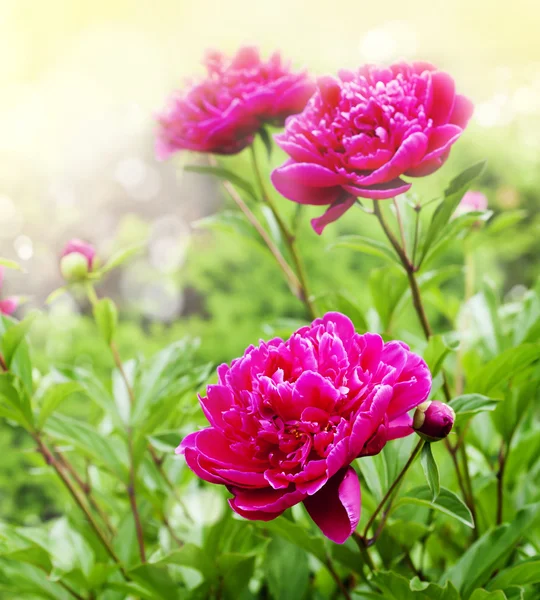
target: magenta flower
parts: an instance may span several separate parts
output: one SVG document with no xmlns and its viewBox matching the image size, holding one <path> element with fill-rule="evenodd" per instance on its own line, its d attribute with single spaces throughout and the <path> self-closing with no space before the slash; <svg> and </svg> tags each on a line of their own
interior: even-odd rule
<svg viewBox="0 0 540 600">
<path fill-rule="evenodd" d="M 207 78 L 195 84 L 186 92 L 178 93 L 173 96 L 165 110 L 158 118 L 160 124 L 156 148 L 158 159 L 165 159 L 178 150 L 188 150 L 221 154 L 235 154 L 251 144 L 257 131 L 266 124 L 282 125 L 286 117 L 301 111 L 316 88 L 305 72 L 293 73 L 278 53 L 274 53 L 267 62 L 262 61 L 256 48 L 244 46 L 231 60 L 217 52 L 208 53 L 205 61 Z"/>
<path fill-rule="evenodd" d="M 413 427 L 418 434 L 424 439 L 429 442 L 440 441 L 448 436 L 453 427 L 455 419 L 455 413 L 450 405 L 437 401 L 427 401 L 418 406 L 414 414 Z"/>
<path fill-rule="evenodd" d="M 318 80 L 318 89 L 302 113 L 287 120 L 285 132 L 274 137 L 277 143 L 291 158 L 272 173 L 272 183 L 284 197 L 302 204 L 330 206 L 323 216 L 312 221 L 313 228 L 320 234 L 326 225 L 336 220 L 354 204 L 356 198 L 388 199 L 406 191 L 412 186 L 402 176 L 416 177 L 427 175 L 437 170 L 447 159 L 452 145 L 459 138 L 472 114 L 473 106 L 467 98 L 456 93 L 453 78 L 429 64 L 423 63 L 399 63 L 386 68 L 364 66 L 356 72 L 341 71 L 338 79 L 324 77 Z"/>
<path fill-rule="evenodd" d="M 4 299 L 0 300 L 0 314 L 8 316 L 12 315 L 18 307 L 20 302 L 19 298 L 12 296 L 14 297 L 8 297 Z M 4 267 L 0 265 L 0 291 L 3 287 L 4 275 Z"/>
<path fill-rule="evenodd" d="M 350 465 L 358 457 L 378 453 L 387 441 L 413 433 L 412 420 L 408 412 L 426 399 L 431 387 L 431 375 L 423 360 L 398 341 L 385 343 L 378 334 L 357 334 L 351 321 L 341 313 L 330 313 L 298 330 L 287 340 L 275 339 L 248 348 L 242 357 L 218 368 L 218 384 L 207 386 L 207 396 L 198 398 L 211 426 L 187 435 L 176 452 L 184 454 L 188 465 L 194 473 L 208 482 L 225 485 L 233 495 L 229 502 L 232 509 L 247 519 L 268 521 L 277 517 L 292 505 L 303 502 L 311 517 L 329 539 L 342 544 L 356 528 L 360 515 L 360 487 L 356 472 Z"/>
</svg>

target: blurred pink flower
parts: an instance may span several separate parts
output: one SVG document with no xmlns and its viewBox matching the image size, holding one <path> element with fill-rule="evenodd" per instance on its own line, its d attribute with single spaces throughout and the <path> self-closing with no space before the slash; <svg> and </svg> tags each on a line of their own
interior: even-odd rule
<svg viewBox="0 0 540 600">
<path fill-rule="evenodd" d="M 265 124 L 282 125 L 286 117 L 301 111 L 316 88 L 305 72 L 293 73 L 278 53 L 274 53 L 267 62 L 262 61 L 256 48 L 243 46 L 231 60 L 218 52 L 208 53 L 205 62 L 207 77 L 184 92 L 176 93 L 171 99 L 166 109 L 158 118 L 160 126 L 157 139 L 156 152 L 159 159 L 165 159 L 178 150 L 188 150 L 221 154 L 235 154 L 251 144 L 256 133 Z"/>
<path fill-rule="evenodd" d="M 92 270 L 95 257 L 96 253 L 95 248 L 90 244 L 86 242 L 76 238 L 69 241 L 66 245 L 61 255 L 61 258 L 71 254 L 77 254 L 81 255 L 85 258 L 87 263 L 88 271 Z"/>
<path fill-rule="evenodd" d="M 482 211 L 486 211 L 488 207 L 488 198 L 481 192 L 472 190 L 465 193 L 456 210 L 453 216 L 457 216 L 471 212 Z"/>
<path fill-rule="evenodd" d="M 341 313 L 330 313 L 295 332 L 288 340 L 274 339 L 248 348 L 242 357 L 218 368 L 218 383 L 207 387 L 207 396 L 198 398 L 211 426 L 187 435 L 176 452 L 183 453 L 191 470 L 207 482 L 226 485 L 233 496 L 229 501 L 232 509 L 247 519 L 268 521 L 277 517 L 292 505 L 303 502 L 311 517 L 329 539 L 342 544 L 356 528 L 360 515 L 360 487 L 356 472 L 350 465 L 358 457 L 379 453 L 387 441 L 413 433 L 412 420 L 408 412 L 426 399 L 431 388 L 431 375 L 424 361 L 399 340 L 385 343 L 378 334 L 357 334 L 351 321 Z"/>
<path fill-rule="evenodd" d="M 0 300 L 0 314 L 8 316 L 12 315 L 18 307 L 20 302 L 18 298 L 13 296 Z M 5 268 L 0 265 L 0 292 L 3 286 Z"/>
<path fill-rule="evenodd" d="M 425 61 L 411 64 L 400 63 L 384 68 L 365 66 L 355 72 L 341 71 L 338 78 L 324 77 L 318 80 L 318 89 L 302 113 L 287 119 L 285 132 L 275 136 L 277 143 L 291 158 L 272 173 L 272 181 L 277 190 L 286 198 L 302 204 L 329 205 L 325 215 L 311 221 L 315 231 L 320 234 L 326 225 L 336 220 L 353 205 L 357 197 L 377 200 L 393 197 L 408 190 L 412 184 L 403 180 L 401 176 L 417 177 L 427 175 L 437 170 L 447 159 L 452 145 L 460 137 L 473 111 L 473 104 L 462 95 L 456 94 L 454 80 Z"/>
</svg>

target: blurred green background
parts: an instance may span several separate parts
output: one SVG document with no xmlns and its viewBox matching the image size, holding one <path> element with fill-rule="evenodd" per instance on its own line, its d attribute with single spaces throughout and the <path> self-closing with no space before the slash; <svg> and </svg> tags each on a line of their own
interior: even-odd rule
<svg viewBox="0 0 540 600">
<path fill-rule="evenodd" d="M 217 228 L 194 227 L 192 223 L 229 207 L 217 183 L 199 175 L 183 173 L 181 166 L 195 157 L 183 156 L 161 164 L 154 159 L 154 116 L 173 89 L 180 87 L 186 77 L 201 73 L 200 60 L 207 47 L 233 51 L 243 43 L 257 43 L 265 53 L 278 49 L 298 67 L 307 67 L 316 75 L 367 62 L 387 62 L 402 58 L 429 60 L 454 75 L 459 91 L 470 96 L 476 104 L 475 118 L 442 171 L 414 185 L 414 191 L 426 199 L 436 196 L 453 176 L 467 165 L 487 157 L 489 166 L 478 184 L 495 212 L 521 208 L 527 215 L 510 234 L 496 236 L 478 252 L 477 277 L 492 280 L 506 296 L 514 297 L 537 278 L 540 229 L 538 214 L 540 179 L 540 9 L 535 2 L 441 1 L 366 3 L 346 0 L 330 5 L 322 0 L 224 1 L 160 0 L 0 0 L 0 255 L 20 261 L 25 273 L 9 272 L 2 294 L 23 294 L 31 298 L 20 313 L 32 307 L 43 308 L 46 296 L 61 284 L 57 257 L 65 241 L 77 236 L 94 243 L 104 258 L 119 247 L 146 240 L 148 251 L 109 278 L 101 290 L 119 302 L 122 321 L 119 344 L 123 357 L 147 354 L 186 334 L 200 338 L 199 360 L 214 363 L 229 361 L 260 337 L 268 337 L 305 318 L 303 308 L 289 293 L 269 254 L 260 245 Z M 365 309 L 371 304 L 367 276 L 378 260 L 347 251 L 327 249 L 339 233 L 372 232 L 372 224 L 359 211 L 353 212 L 318 238 L 308 224 L 316 209 L 300 214 L 298 236 L 315 296 L 338 288 Z M 94 364 L 105 374 L 111 366 L 80 298 L 65 295 L 48 308 L 34 330 L 36 378 L 45 365 Z M 19 522 L 31 522 L 54 511 L 54 500 L 38 485 L 28 483 L 27 472 L 34 465 L 17 430 L 1 426 L 0 516 Z M 249 178 L 247 158 L 241 155 L 227 160 Z M 457 315 L 451 301 L 438 324 L 442 329 Z M 460 264 L 460 248 L 454 248 L 444 259 L 449 264 Z M 296 207 L 276 197 L 282 211 L 290 218 Z M 458 277 L 446 284 L 459 292 L 463 281 Z M 280 163 L 283 156 L 276 152 L 266 170 Z M 85 417 L 85 407 L 73 406 L 74 413 Z M 407 323 L 414 317 L 405 312 L 400 318 Z M 432 310 L 441 299 L 433 295 Z M 399 318 L 392 334 L 399 335 Z"/>
</svg>

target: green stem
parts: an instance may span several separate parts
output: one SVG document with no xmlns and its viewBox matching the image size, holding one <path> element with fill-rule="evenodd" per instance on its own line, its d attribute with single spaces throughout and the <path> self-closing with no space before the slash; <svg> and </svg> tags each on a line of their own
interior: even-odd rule
<svg viewBox="0 0 540 600">
<path fill-rule="evenodd" d="M 384 232 L 391 244 L 394 248 L 406 272 L 412 297 L 414 307 L 417 314 L 423 331 L 425 336 L 428 341 L 432 335 L 431 327 L 424 308 L 417 280 L 415 275 L 416 267 L 409 260 L 404 250 L 401 246 L 386 222 L 377 201 L 374 201 L 374 213 L 378 219 Z M 460 473 L 459 464 L 455 455 L 456 450 L 446 439 L 446 446 L 451 454 L 460 486 L 464 499 L 472 513 L 473 519 L 476 514 L 474 499 L 472 492 L 472 485 L 469 492 L 465 483 L 470 482 L 470 476 L 466 454 L 463 452 L 463 461 L 466 472 L 464 481 Z M 443 380 L 443 390 L 447 403 L 451 400 L 452 396 L 446 373 L 444 369 L 440 369 Z"/>
<path fill-rule="evenodd" d="M 417 444 L 406 463 L 372 514 L 364 530 L 362 538 L 366 540 L 371 526 L 384 506 L 398 486 L 424 445 L 424 440 L 419 440 L 418 444 Z M 370 540 L 366 543 L 370 545 L 375 541 L 376 537 Z"/>
<path fill-rule="evenodd" d="M 127 486 L 127 492 L 131 509 L 133 516 L 140 558 L 142 563 L 146 563 L 146 556 L 143 530 L 137 503 L 136 490 L 136 476 L 133 452 L 133 435 L 131 427 L 127 427 L 129 467 L 129 480 Z M 122 361 L 115 343 L 112 340 L 109 345 L 114 362 L 124 382 L 130 401 L 131 407 L 133 408 L 135 401 L 134 391 L 124 368 Z M 93 307 L 98 303 L 98 298 L 92 283 L 86 285 L 88 297 Z"/>
<path fill-rule="evenodd" d="M 119 558 L 116 554 L 112 546 L 87 507 L 85 502 L 64 471 L 62 467 L 48 448 L 38 433 L 32 436 L 37 445 L 39 451 L 45 459 L 46 463 L 52 466 L 62 481 L 76 503 L 83 512 L 92 528 L 109 555 L 118 566 L 124 578 L 130 580 Z"/>
<path fill-rule="evenodd" d="M 376 569 L 368 550 L 367 543 L 365 536 L 362 536 L 355 531 L 353 534 L 353 538 L 357 545 L 366 565 L 367 565 L 372 574 Z"/>
<path fill-rule="evenodd" d="M 263 200 L 268 204 L 281 231 L 284 240 L 295 265 L 296 272 L 300 285 L 300 299 L 304 304 L 308 313 L 312 319 L 316 319 L 316 311 L 311 299 L 308 287 L 305 269 L 299 253 L 296 247 L 296 241 L 294 236 L 290 231 L 278 212 L 276 204 L 266 190 L 259 166 L 255 149 L 254 144 L 250 146 L 252 165 L 256 180 L 260 189 Z"/>
</svg>

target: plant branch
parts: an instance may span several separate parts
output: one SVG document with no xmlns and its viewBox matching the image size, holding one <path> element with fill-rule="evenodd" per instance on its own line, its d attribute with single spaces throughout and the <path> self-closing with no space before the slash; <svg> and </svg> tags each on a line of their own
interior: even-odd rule
<svg viewBox="0 0 540 600">
<path fill-rule="evenodd" d="M 263 226 L 259 222 L 254 214 L 243 200 L 231 183 L 227 181 L 223 181 L 223 186 L 231 198 L 236 204 L 250 223 L 261 237 L 278 264 L 285 276 L 286 281 L 294 295 L 301 300 L 301 285 L 299 280 L 281 253 L 279 249 Z"/>
<path fill-rule="evenodd" d="M 336 571 L 330 558 L 328 556 L 325 565 L 341 592 L 343 596 L 347 600 L 351 600 L 351 597 L 348 591 L 343 582 Z"/>
<path fill-rule="evenodd" d="M 146 563 L 146 557 L 143 531 L 137 504 L 136 495 L 136 478 L 133 451 L 133 438 L 131 428 L 128 428 L 128 440 L 129 466 L 129 483 L 127 487 L 128 494 L 135 525 L 137 539 L 141 561 L 142 563 Z"/>
<path fill-rule="evenodd" d="M 422 329 L 427 340 L 432 336 L 432 330 L 424 308 L 417 280 L 415 275 L 416 267 L 409 260 L 404 250 L 401 246 L 383 217 L 382 213 L 377 201 L 374 201 L 374 212 L 378 219 L 385 234 L 398 255 L 407 274 L 414 307 L 420 321 Z M 455 454 L 457 450 L 446 439 L 446 446 L 451 453 L 461 491 L 474 519 L 476 515 L 474 499 L 470 482 L 470 477 L 467 458 L 465 452 L 463 452 L 463 460 L 465 471 L 465 481 L 462 477 L 460 472 L 459 463 Z M 441 372 L 443 379 L 443 390 L 447 403 L 451 400 L 452 395 L 445 370 L 441 368 Z M 474 535 L 477 535 L 476 530 Z M 469 492 L 467 489 L 468 484 Z"/>
<path fill-rule="evenodd" d="M 307 277 L 303 263 L 296 247 L 296 242 L 295 238 L 279 214 L 275 203 L 265 187 L 258 163 L 254 143 L 250 147 L 253 170 L 264 201 L 268 204 L 280 229 L 285 242 L 293 260 L 300 285 L 299 290 L 301 295 L 300 298 L 303 302 L 311 319 L 316 319 L 316 311 L 310 297 L 307 282 Z"/>
<path fill-rule="evenodd" d="M 397 201 L 395 197 L 393 199 L 393 203 L 399 228 L 402 247 L 405 254 L 407 257 L 406 241 L 403 223 L 399 206 Z M 411 262 L 414 264 L 414 261 Z"/>
<path fill-rule="evenodd" d="M 107 529 L 110 535 L 115 535 L 115 530 L 110 521 L 106 513 L 101 508 L 94 498 L 89 485 L 83 481 L 69 460 L 61 453 L 56 449 L 54 449 L 58 459 L 71 476 L 76 482 L 90 505 L 100 517 Z"/>
<path fill-rule="evenodd" d="M 368 546 L 372 544 L 375 541 L 376 537 L 371 540 L 367 540 L 369 530 L 380 512 L 398 486 L 408 470 L 413 463 L 416 457 L 424 445 L 424 440 L 419 440 L 418 444 L 417 444 L 406 463 L 372 514 L 364 530 L 362 538 Z"/>
<path fill-rule="evenodd" d="M 48 448 L 38 433 L 34 433 L 33 438 L 37 445 L 39 451 L 45 459 L 46 463 L 53 467 L 76 503 L 86 516 L 90 525 L 113 561 L 118 565 L 123 576 L 126 580 L 130 580 L 119 558 L 113 548 L 86 505 L 85 501 L 71 482 L 68 476 L 61 465 Z"/>
</svg>

